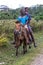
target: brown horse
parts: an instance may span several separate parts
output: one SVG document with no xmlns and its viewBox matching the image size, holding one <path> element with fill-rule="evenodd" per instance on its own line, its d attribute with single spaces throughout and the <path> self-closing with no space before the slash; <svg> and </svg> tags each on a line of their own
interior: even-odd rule
<svg viewBox="0 0 43 65">
<path fill-rule="evenodd" d="M 24 27 L 23 25 L 21 31 L 16 31 L 15 29 L 14 34 L 15 43 L 16 51 L 16 57 L 18 55 L 18 51 L 19 45 L 20 47 L 23 43 L 23 53 L 24 55 L 27 51 L 27 44 L 31 43 L 29 41 L 29 33 L 27 37 L 27 31 Z"/>
</svg>

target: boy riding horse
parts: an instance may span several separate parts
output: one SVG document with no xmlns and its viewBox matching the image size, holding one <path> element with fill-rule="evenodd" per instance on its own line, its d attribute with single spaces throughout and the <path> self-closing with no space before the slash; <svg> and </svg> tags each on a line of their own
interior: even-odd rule
<svg viewBox="0 0 43 65">
<path fill-rule="evenodd" d="M 25 37 L 26 41 L 25 44 L 27 41 L 27 44 L 30 43 L 29 38 L 30 37 L 29 34 L 30 34 L 34 43 L 34 47 L 36 47 L 34 38 L 32 32 L 31 28 L 29 23 L 30 23 L 31 18 L 30 17 L 27 13 L 29 13 L 25 10 L 27 9 L 21 9 L 20 12 L 21 15 L 19 16 L 16 22 L 16 28 L 14 32 L 15 34 L 16 39 L 15 37 L 16 40 L 17 36 L 19 36 L 19 34 L 21 33 L 21 29 L 24 34 L 23 34 Z M 16 42 L 19 40 L 19 37 L 18 38 Z M 28 31 L 28 35 L 27 37 L 27 33 Z M 15 45 L 18 46 L 18 45 L 19 44 Z M 27 31 L 27 32 L 26 33 L 26 31 Z M 17 34 L 16 35 L 16 33 L 17 33 Z M 20 43 L 20 42 L 19 41 L 19 43 Z M 18 51 L 18 48 L 17 49 Z"/>
<path fill-rule="evenodd" d="M 20 14 L 21 12 L 21 17 L 20 15 L 15 23 L 15 27 L 16 25 L 14 32 L 15 46 L 16 44 L 15 48 L 16 46 L 16 56 L 18 53 L 18 47 L 22 44 L 20 42 L 22 39 L 24 43 L 23 44 L 24 54 L 27 50 L 27 44 L 31 43 L 29 41 L 29 37 L 28 39 L 29 35 L 27 37 L 27 30 L 25 29 L 28 29 L 26 25 L 26 23 L 28 19 L 27 15 L 25 15 L 25 13 L 21 8 Z M 21 37 L 21 38 L 20 39 L 20 37 Z"/>
<path fill-rule="evenodd" d="M 31 36 L 32 40 L 34 43 L 34 47 L 37 47 L 35 41 L 33 34 L 33 32 L 30 25 L 31 16 L 30 15 L 28 12 L 28 7 L 25 7 L 25 15 L 29 16 L 28 17 L 28 20 L 27 25 L 29 33 Z"/>
</svg>

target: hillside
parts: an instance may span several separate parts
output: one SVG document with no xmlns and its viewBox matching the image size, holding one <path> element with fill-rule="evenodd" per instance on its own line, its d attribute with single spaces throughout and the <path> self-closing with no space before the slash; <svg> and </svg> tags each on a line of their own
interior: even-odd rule
<svg viewBox="0 0 43 65">
<path fill-rule="evenodd" d="M 9 7 L 5 5 L 0 5 L 0 11 L 8 11 Z"/>
</svg>

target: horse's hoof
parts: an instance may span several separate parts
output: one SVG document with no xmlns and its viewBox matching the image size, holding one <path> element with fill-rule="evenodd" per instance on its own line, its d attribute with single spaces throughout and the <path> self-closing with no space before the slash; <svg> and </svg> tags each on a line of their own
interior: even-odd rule
<svg viewBox="0 0 43 65">
<path fill-rule="evenodd" d="M 29 49 L 31 49 L 31 46 L 29 46 Z"/>
<path fill-rule="evenodd" d="M 17 56 L 18 56 L 17 52 L 16 55 Z"/>
<path fill-rule="evenodd" d="M 34 45 L 35 49 L 37 46 L 35 43 Z"/>
<path fill-rule="evenodd" d="M 35 48 L 38 46 L 34 45 Z"/>
</svg>

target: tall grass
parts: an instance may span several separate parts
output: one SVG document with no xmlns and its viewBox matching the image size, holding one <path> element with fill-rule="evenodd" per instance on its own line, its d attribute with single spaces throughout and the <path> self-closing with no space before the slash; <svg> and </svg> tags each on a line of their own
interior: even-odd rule
<svg viewBox="0 0 43 65">
<path fill-rule="evenodd" d="M 7 39 L 8 37 L 8 40 L 12 41 L 14 37 L 13 33 L 14 35 L 15 24 L 16 20 L 0 20 L 0 37 L 3 36 L 2 38 L 6 36 Z M 43 21 L 36 22 L 33 18 L 30 23 L 31 26 L 33 31 L 35 32 L 40 31 L 42 31 L 43 29 Z M 5 34 L 4 36 L 2 35 Z M 2 40 L 2 42 L 3 42 L 3 41 Z"/>
</svg>

